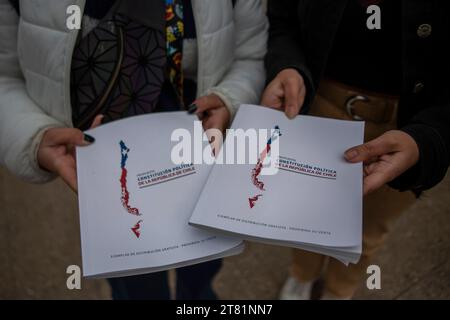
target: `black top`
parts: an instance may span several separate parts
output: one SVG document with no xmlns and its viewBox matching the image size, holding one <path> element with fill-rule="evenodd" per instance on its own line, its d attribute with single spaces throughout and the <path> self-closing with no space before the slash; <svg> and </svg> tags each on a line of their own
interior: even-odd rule
<svg viewBox="0 0 450 320">
<path fill-rule="evenodd" d="M 325 72 L 326 76 L 353 86 L 358 86 L 370 91 L 398 95 L 401 90 L 401 1 L 395 0 L 385 0 L 378 4 L 381 10 L 381 29 L 368 30 L 366 23 L 370 15 L 366 13 L 367 5 L 363 5 L 357 0 L 350 0 L 346 7 L 330 54 L 327 68 Z"/>
<path fill-rule="evenodd" d="M 115 4 L 116 0 L 107 0 L 97 1 L 87 0 L 85 4 L 84 14 L 92 18 L 100 20 L 101 19 L 110 11 L 112 6 Z"/>
<path fill-rule="evenodd" d="M 401 72 L 401 84 L 398 120 L 399 128 L 412 136 L 418 145 L 420 153 L 419 163 L 391 183 L 396 189 L 421 191 L 431 188 L 444 178 L 450 163 L 450 64 L 450 47 L 448 43 L 450 36 L 450 1 L 444 0 L 425 1 L 421 0 L 385 0 L 380 4 L 383 8 L 393 2 L 401 2 L 401 14 L 391 15 L 401 19 L 401 59 L 394 57 L 400 50 L 390 48 L 385 45 L 378 49 L 368 42 L 353 48 L 367 59 L 367 50 L 365 46 L 369 46 L 378 53 L 370 55 L 381 63 L 376 67 L 386 71 L 381 73 L 370 65 L 375 61 L 364 63 L 365 73 L 370 69 L 374 78 L 377 74 L 384 74 L 383 82 L 389 81 L 397 71 L 388 70 L 389 64 Z M 347 5 L 355 0 L 268 0 L 268 12 L 270 23 L 268 51 L 266 59 L 267 81 L 273 80 L 280 71 L 287 68 L 296 68 L 304 76 L 307 93 L 302 112 L 307 112 L 314 99 L 316 91 L 327 68 L 330 52 L 340 46 L 335 37 L 342 24 L 348 23 L 349 19 L 342 19 L 348 12 Z M 339 74 L 342 80 L 347 72 L 354 75 L 362 60 L 345 62 L 343 58 L 339 63 L 355 66 Z M 389 30 L 389 17 L 391 10 L 382 10 L 382 28 Z M 336 63 L 331 60 L 328 70 L 332 70 Z M 365 41 L 362 36 L 358 41 Z M 383 44 L 383 39 L 376 43 Z M 348 32 L 359 32 L 355 29 Z M 387 59 L 383 51 L 388 53 Z M 397 61 L 397 67 L 392 61 Z"/>
<path fill-rule="evenodd" d="M 172 86 L 167 79 L 166 68 L 166 40 L 165 1 L 149 2 L 145 0 L 136 0 L 132 3 L 123 1 L 109 14 L 117 0 L 109 0 L 99 3 L 93 0 L 87 0 L 84 14 L 90 17 L 99 19 L 99 24 L 85 36 L 78 40 L 72 57 L 71 88 L 73 124 L 80 129 L 87 129 L 97 114 L 104 114 L 103 122 L 108 122 L 131 116 L 154 112 L 179 111 L 182 107 Z M 182 0 L 184 17 L 184 38 L 196 39 L 196 35 L 194 15 L 190 0 Z M 194 80 L 184 79 L 184 105 L 189 105 L 196 98 L 197 84 Z M 111 24 L 115 26 L 111 30 Z"/>
</svg>

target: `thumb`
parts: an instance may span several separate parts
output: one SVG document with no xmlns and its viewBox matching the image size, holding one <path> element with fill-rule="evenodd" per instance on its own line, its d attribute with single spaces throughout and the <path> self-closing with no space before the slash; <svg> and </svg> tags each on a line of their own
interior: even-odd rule
<svg viewBox="0 0 450 320">
<path fill-rule="evenodd" d="M 55 145 L 69 145 L 84 146 L 89 145 L 95 142 L 95 138 L 87 134 L 84 134 L 81 130 L 73 128 L 56 128 L 48 131 L 48 140 L 50 144 Z"/>
<path fill-rule="evenodd" d="M 344 156 L 347 161 L 352 163 L 365 162 L 369 161 L 373 158 L 379 157 L 379 156 L 390 153 L 394 151 L 394 146 L 389 140 L 385 134 L 383 136 L 364 144 L 350 149 L 345 152 Z"/>
</svg>

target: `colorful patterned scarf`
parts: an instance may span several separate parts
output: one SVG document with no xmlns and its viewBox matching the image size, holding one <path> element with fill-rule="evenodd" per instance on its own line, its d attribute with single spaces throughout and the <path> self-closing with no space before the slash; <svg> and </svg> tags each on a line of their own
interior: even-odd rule
<svg viewBox="0 0 450 320">
<path fill-rule="evenodd" d="M 184 106 L 183 97 L 183 83 L 184 79 L 182 67 L 183 42 L 184 36 L 184 13 L 182 0 L 166 0 L 166 35 L 167 57 L 167 66 L 168 78 L 174 89 L 177 95 L 180 105 Z"/>
</svg>

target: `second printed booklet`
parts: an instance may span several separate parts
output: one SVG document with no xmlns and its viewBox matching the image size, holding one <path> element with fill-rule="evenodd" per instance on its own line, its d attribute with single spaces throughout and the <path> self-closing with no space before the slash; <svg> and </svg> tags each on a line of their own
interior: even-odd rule
<svg viewBox="0 0 450 320">
<path fill-rule="evenodd" d="M 363 142 L 364 130 L 364 123 L 359 121 L 344 121 L 306 116 L 299 116 L 291 121 L 281 112 L 257 106 L 241 106 L 234 122 L 232 128 L 244 130 L 246 136 L 250 137 L 254 128 L 271 130 L 271 134 L 260 138 L 258 142 L 260 146 L 256 163 L 215 165 L 213 168 L 190 220 L 189 224 L 225 235 L 233 235 L 244 239 L 298 248 L 334 257 L 346 264 L 358 262 L 361 253 L 362 241 L 362 164 L 351 164 L 345 161 L 343 155 L 346 150 Z M 227 158 L 222 152 L 228 153 L 234 148 L 223 147 L 218 159 Z M 275 170 L 267 170 L 264 176 L 264 163 L 270 164 Z M 228 135 L 225 145 L 232 145 L 232 136 Z M 254 152 L 248 145 L 247 150 Z"/>
</svg>

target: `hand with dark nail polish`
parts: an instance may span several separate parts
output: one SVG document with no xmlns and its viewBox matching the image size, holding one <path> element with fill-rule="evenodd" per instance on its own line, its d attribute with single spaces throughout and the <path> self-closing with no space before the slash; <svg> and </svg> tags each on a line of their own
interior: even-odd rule
<svg viewBox="0 0 450 320">
<path fill-rule="evenodd" d="M 59 175 L 69 186 L 72 190 L 77 191 L 77 179 L 75 155 L 75 148 L 78 146 L 88 146 L 95 142 L 95 139 L 92 135 L 84 133 L 78 129 L 72 128 L 52 128 L 47 130 L 44 134 L 38 149 L 37 158 L 39 166 L 45 170 Z M 90 129 L 100 126 L 103 116 L 97 116 L 94 121 Z"/>
<path fill-rule="evenodd" d="M 195 104 L 191 104 L 188 108 L 187 112 L 189 113 L 187 114 L 193 114 L 197 112 L 198 108 L 198 106 L 194 103 Z"/>
<path fill-rule="evenodd" d="M 95 138 L 88 134 L 84 134 L 84 140 L 90 144 L 95 142 Z"/>
</svg>

